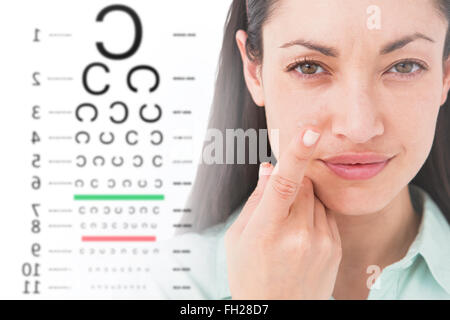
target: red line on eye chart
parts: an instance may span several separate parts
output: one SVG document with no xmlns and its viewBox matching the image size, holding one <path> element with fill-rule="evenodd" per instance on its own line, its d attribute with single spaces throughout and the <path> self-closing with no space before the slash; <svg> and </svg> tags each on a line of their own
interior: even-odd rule
<svg viewBox="0 0 450 320">
<path fill-rule="evenodd" d="M 156 241 L 156 236 L 82 236 L 82 241 L 85 242 L 152 242 Z"/>
</svg>

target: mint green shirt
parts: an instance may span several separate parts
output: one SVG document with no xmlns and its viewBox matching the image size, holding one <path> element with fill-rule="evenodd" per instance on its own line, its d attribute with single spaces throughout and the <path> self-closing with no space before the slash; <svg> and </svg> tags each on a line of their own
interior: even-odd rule
<svg viewBox="0 0 450 320">
<path fill-rule="evenodd" d="M 237 217 L 243 206 L 243 202 L 225 222 L 213 226 L 200 233 L 191 232 L 176 236 L 162 242 L 160 248 L 160 253 L 155 260 L 151 269 L 155 287 L 155 299 L 232 299 L 228 284 L 226 257 L 224 239 L 225 232 Z M 411 184 L 423 197 L 423 210 L 419 230 L 406 255 L 400 260 L 384 268 L 379 275 L 369 291 L 368 300 L 383 299 L 450 299 L 450 227 L 439 208 L 429 195 L 421 188 Z"/>
</svg>

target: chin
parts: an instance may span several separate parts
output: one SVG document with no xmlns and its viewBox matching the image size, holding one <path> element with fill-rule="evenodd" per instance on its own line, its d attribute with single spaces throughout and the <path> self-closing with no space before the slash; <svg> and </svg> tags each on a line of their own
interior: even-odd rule
<svg viewBox="0 0 450 320">
<path fill-rule="evenodd" d="M 320 184 L 322 183 L 313 182 L 315 195 L 323 204 L 326 208 L 339 214 L 352 215 L 362 215 L 374 213 L 382 209 L 388 205 L 395 196 L 397 194 L 390 188 L 383 187 L 384 184 L 377 187 L 370 187 L 367 185 L 340 186 L 332 187 L 333 184 L 327 183 Z"/>
<path fill-rule="evenodd" d="M 359 204 L 349 205 L 351 206 L 345 205 L 343 207 L 342 203 L 337 203 L 335 206 L 334 204 L 329 207 L 329 206 L 324 204 L 327 209 L 341 215 L 352 216 L 359 216 L 372 214 L 379 211 L 384 208 L 386 204 L 384 203 L 380 205 L 376 205 L 368 206 L 364 204 Z"/>
</svg>

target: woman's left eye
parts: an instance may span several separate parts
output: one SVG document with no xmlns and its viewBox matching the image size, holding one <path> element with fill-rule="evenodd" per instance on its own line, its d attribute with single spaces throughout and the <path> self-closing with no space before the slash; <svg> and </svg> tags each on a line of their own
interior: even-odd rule
<svg viewBox="0 0 450 320">
<path fill-rule="evenodd" d="M 324 71 L 322 67 L 319 65 L 314 63 L 308 62 L 304 63 L 302 63 L 297 66 L 296 68 L 298 71 L 299 69 L 302 74 L 309 75 L 320 73 L 322 71 Z"/>
<path fill-rule="evenodd" d="M 416 62 L 410 61 L 404 61 L 394 65 L 388 72 L 396 73 L 401 74 L 412 74 L 418 71 L 419 70 L 425 69 L 422 65 Z"/>
</svg>

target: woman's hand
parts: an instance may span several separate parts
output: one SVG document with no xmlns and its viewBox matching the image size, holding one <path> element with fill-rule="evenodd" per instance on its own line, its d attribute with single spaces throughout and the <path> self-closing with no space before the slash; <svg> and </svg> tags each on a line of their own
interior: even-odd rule
<svg viewBox="0 0 450 320">
<path fill-rule="evenodd" d="M 334 216 L 327 214 L 322 203 L 315 197 L 311 180 L 303 175 L 317 142 L 309 147 L 304 145 L 302 137 L 308 128 L 304 128 L 299 135 L 294 138 L 286 151 L 281 157 L 274 168 L 269 164 L 262 168 L 264 174 L 260 176 L 257 186 L 247 201 L 239 216 L 226 232 L 225 239 L 229 283 L 232 299 L 329 299 L 332 294 L 341 258 L 341 244 L 338 230 Z M 306 134 L 310 139 L 314 135 Z"/>
</svg>

